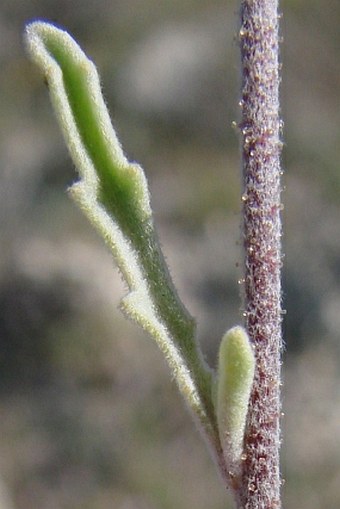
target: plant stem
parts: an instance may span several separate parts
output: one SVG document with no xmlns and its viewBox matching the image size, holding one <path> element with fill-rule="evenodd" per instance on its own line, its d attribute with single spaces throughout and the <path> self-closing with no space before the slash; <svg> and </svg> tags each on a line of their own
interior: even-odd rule
<svg viewBox="0 0 340 509">
<path fill-rule="evenodd" d="M 242 0 L 240 38 L 242 65 L 242 118 L 241 123 L 244 184 L 243 203 L 245 259 L 245 325 L 255 349 L 256 363 L 255 378 L 250 400 L 245 438 L 241 484 L 238 494 L 238 507 L 243 509 L 277 509 L 281 508 L 280 493 L 279 450 L 280 442 L 280 355 L 282 343 L 281 323 L 282 319 L 280 270 L 282 263 L 281 246 L 280 155 L 281 151 L 279 105 L 279 45 L 278 0 Z"/>
</svg>

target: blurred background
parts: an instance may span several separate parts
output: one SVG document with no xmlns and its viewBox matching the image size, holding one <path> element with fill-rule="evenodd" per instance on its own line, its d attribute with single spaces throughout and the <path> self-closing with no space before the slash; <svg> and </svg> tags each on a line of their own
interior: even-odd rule
<svg viewBox="0 0 340 509">
<path fill-rule="evenodd" d="M 105 96 L 127 155 L 143 165 L 148 176 L 157 226 L 169 265 L 182 299 L 198 322 L 198 335 L 207 359 L 214 367 L 219 340 L 226 329 L 242 320 L 240 289 L 242 254 L 240 243 L 240 170 L 238 136 L 230 124 L 239 118 L 239 53 L 236 39 L 239 3 L 235 0 L 2 0 L 0 8 L 0 240 L 0 509 L 224 509 L 232 506 L 216 471 L 169 374 L 165 362 L 152 341 L 122 317 L 116 306 L 126 290 L 101 239 L 66 194 L 67 187 L 77 178 L 56 123 L 41 75 L 26 57 L 22 41 L 24 22 L 43 17 L 67 28 L 96 63 L 101 75 Z M 340 504 L 340 109 L 339 105 L 340 75 L 340 0 L 285 0 L 281 1 L 283 46 L 282 114 L 285 124 L 283 163 L 285 171 L 284 182 L 285 263 L 284 276 L 285 337 L 283 403 L 284 407 L 282 456 L 284 508 L 333 509 Z"/>
</svg>

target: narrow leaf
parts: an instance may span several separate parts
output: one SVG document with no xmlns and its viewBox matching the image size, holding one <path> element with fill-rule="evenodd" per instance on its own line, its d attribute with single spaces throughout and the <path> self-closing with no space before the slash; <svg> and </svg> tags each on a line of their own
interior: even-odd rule
<svg viewBox="0 0 340 509">
<path fill-rule="evenodd" d="M 217 415 L 220 438 L 227 466 L 231 476 L 238 476 L 240 464 L 243 448 L 243 441 L 250 394 L 254 378 L 255 360 L 253 350 L 246 332 L 242 327 L 236 326 L 228 331 L 223 338 L 220 346 L 219 357 L 217 392 Z"/>
</svg>

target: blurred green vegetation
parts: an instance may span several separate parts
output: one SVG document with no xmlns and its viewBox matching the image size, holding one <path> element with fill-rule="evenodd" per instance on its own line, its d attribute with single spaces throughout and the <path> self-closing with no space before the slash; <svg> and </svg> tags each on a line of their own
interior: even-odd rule
<svg viewBox="0 0 340 509">
<path fill-rule="evenodd" d="M 76 176 L 57 127 L 41 76 L 26 57 L 21 39 L 24 23 L 35 18 L 49 19 L 68 29 L 96 63 L 101 74 L 105 96 L 127 154 L 142 164 L 148 174 L 157 225 L 171 271 L 184 301 L 198 321 L 198 335 L 210 364 L 215 365 L 216 349 L 224 331 L 242 320 L 239 280 L 242 276 L 242 254 L 240 238 L 240 173 L 238 138 L 230 123 L 238 118 L 239 57 L 236 39 L 238 2 L 226 0 L 116 0 L 109 2 L 102 0 L 2 0 L 0 8 L 0 223 L 1 245 L 0 270 L 0 392 L 1 427 L 0 442 L 0 509 L 192 509 L 222 509 L 230 506 L 214 468 L 154 344 L 115 310 L 125 290 L 102 242 L 64 192 Z M 283 445 L 284 505 L 286 509 L 334 509 L 340 502 L 340 353 L 339 349 L 340 311 L 340 110 L 339 106 L 340 74 L 340 1 L 285 0 L 281 2 L 283 46 L 282 114 L 285 122 L 284 174 L 285 267 L 284 271 L 285 341 Z"/>
</svg>

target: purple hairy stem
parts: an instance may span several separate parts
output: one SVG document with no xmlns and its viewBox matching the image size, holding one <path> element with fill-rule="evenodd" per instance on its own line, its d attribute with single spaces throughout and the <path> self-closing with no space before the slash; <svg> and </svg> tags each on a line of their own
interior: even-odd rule
<svg viewBox="0 0 340 509">
<path fill-rule="evenodd" d="M 280 443 L 280 356 L 282 344 L 281 323 L 282 319 L 280 274 L 282 262 L 281 247 L 280 153 L 282 144 L 280 140 L 281 127 L 279 101 L 279 45 L 278 0 L 242 0 L 240 38 L 242 65 L 242 96 L 241 100 L 242 116 L 241 125 L 244 186 L 243 195 L 245 266 L 245 325 L 255 349 L 256 361 L 255 378 L 250 400 L 244 446 L 241 486 L 238 492 L 238 507 L 244 509 L 281 509 L 280 492 L 279 449 Z"/>
</svg>

